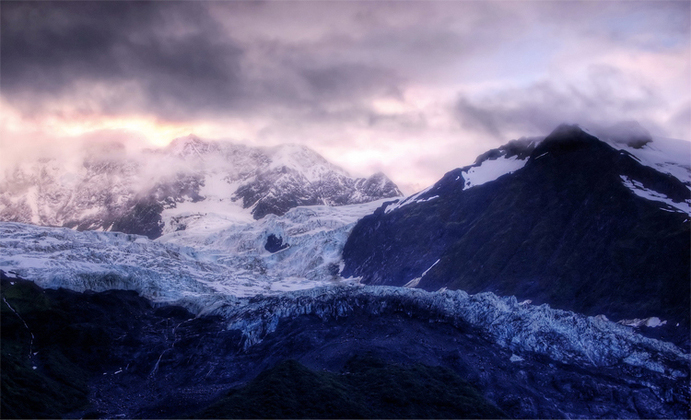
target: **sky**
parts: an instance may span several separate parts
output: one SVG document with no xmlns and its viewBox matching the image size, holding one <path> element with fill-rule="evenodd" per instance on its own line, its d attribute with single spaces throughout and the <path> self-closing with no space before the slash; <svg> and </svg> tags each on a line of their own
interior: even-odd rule
<svg viewBox="0 0 691 420">
<path fill-rule="evenodd" d="M 383 171 L 408 194 L 435 183 L 446 171 L 472 163 L 478 154 L 519 137 L 546 135 L 561 123 L 605 126 L 634 119 L 654 135 L 691 140 L 691 2 L 639 1 L 325 1 L 19 2 L 0 2 L 0 165 L 7 167 L 23 159 L 68 150 L 79 143 L 120 141 L 131 147 L 159 147 L 187 134 L 260 146 L 294 143 L 308 146 L 357 177 Z"/>
</svg>

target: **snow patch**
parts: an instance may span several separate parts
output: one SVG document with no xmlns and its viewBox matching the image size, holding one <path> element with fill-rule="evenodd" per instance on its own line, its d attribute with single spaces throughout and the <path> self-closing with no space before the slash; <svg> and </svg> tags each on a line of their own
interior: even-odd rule
<svg viewBox="0 0 691 420">
<path fill-rule="evenodd" d="M 469 168 L 468 171 L 463 171 L 462 175 L 465 181 L 464 190 L 493 181 L 504 175 L 512 173 L 524 167 L 528 159 L 521 160 L 514 156 L 509 158 L 502 157 L 492 160 L 485 160 L 480 165 Z"/>
<path fill-rule="evenodd" d="M 406 283 L 403 287 L 409 288 L 413 288 L 417 286 L 423 277 L 436 265 L 441 261 L 439 259 L 434 263 L 418 277 L 415 278 Z M 442 289 L 439 290 L 442 291 Z"/>
<path fill-rule="evenodd" d="M 524 358 L 521 357 L 517 355 L 513 354 L 512 354 L 510 358 L 510 362 L 514 363 L 524 361 Z"/>
<path fill-rule="evenodd" d="M 418 285 L 422 278 L 423 277 L 416 277 L 405 284 L 403 287 L 408 288 L 414 288 Z"/>
<path fill-rule="evenodd" d="M 623 175 L 619 175 L 623 183 L 630 190 L 638 196 L 651 201 L 661 202 L 672 208 L 661 208 L 662 210 L 671 211 L 675 211 L 691 215 L 691 200 L 686 200 L 683 202 L 676 202 L 665 195 L 645 187 L 641 182 L 632 179 Z"/>
<path fill-rule="evenodd" d="M 423 277 L 435 266 L 440 262 L 440 259 L 438 259 L 426 270 L 422 273 L 421 277 Z"/>
<path fill-rule="evenodd" d="M 397 209 L 413 203 L 421 202 L 426 200 L 419 200 L 417 198 L 431 190 L 434 186 L 430 186 L 406 198 L 400 199 L 390 204 L 388 204 L 384 211 L 387 214 Z"/>
<path fill-rule="evenodd" d="M 653 137 L 651 142 L 639 148 L 635 148 L 623 143 L 619 143 L 611 141 L 606 142 L 616 149 L 625 151 L 629 153 L 637 160 L 644 165 L 648 166 L 658 171 L 672 175 L 688 186 L 691 186 L 691 145 L 688 141 L 659 137 Z"/>
<path fill-rule="evenodd" d="M 426 202 L 439 198 L 439 195 L 435 195 L 425 199 L 421 199 L 416 201 L 418 203 Z"/>
<path fill-rule="evenodd" d="M 666 324 L 667 322 L 666 320 L 664 321 L 657 317 L 649 317 L 651 318 L 640 319 L 636 318 L 627 320 L 621 320 L 617 323 L 628 326 L 639 328 L 643 326 L 648 327 L 655 328 Z"/>
</svg>

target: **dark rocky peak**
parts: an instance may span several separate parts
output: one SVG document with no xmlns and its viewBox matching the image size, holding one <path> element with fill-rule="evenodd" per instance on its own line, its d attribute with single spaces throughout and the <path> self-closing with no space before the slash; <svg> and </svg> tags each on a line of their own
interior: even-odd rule
<svg viewBox="0 0 691 420">
<path fill-rule="evenodd" d="M 478 165 L 487 160 L 494 160 L 501 157 L 508 158 L 515 157 L 521 160 L 526 159 L 543 139 L 543 137 L 523 137 L 518 139 L 509 141 L 508 143 L 494 149 L 492 149 L 478 156 L 473 165 Z"/>
<path fill-rule="evenodd" d="M 271 233 L 267 238 L 264 248 L 271 253 L 275 253 L 279 251 L 287 248 L 290 246 L 288 243 L 284 243 L 281 236 L 277 236 Z"/>
<path fill-rule="evenodd" d="M 373 196 L 394 197 L 403 195 L 395 184 L 382 172 L 378 172 L 367 178 L 361 178 L 356 181 L 356 188 L 365 194 Z"/>
<path fill-rule="evenodd" d="M 594 152 L 598 150 L 607 150 L 614 151 L 614 149 L 591 134 L 588 133 L 577 125 L 562 124 L 553 131 L 538 145 L 535 148 L 531 154 L 531 158 L 535 159 L 549 152 L 558 155 L 568 154 L 575 151 L 581 150 L 590 149 Z"/>
<path fill-rule="evenodd" d="M 604 314 L 613 319 L 660 317 L 673 325 L 680 324 L 670 335 L 686 342 L 688 337 L 689 249 L 688 204 L 691 200 L 688 188 L 676 178 L 641 162 L 625 150 L 618 150 L 576 126 L 561 125 L 536 146 L 524 166 L 511 171 L 481 171 L 506 163 L 498 150 L 496 159 L 450 171 L 433 186 L 398 202 L 388 203 L 375 213 L 360 220 L 351 233 L 343 251 L 344 267 L 340 275 L 361 277 L 364 284 L 405 286 L 436 290 L 441 288 L 460 289 L 473 293 L 489 291 L 593 315 Z M 488 175 L 485 182 L 466 183 L 479 175 Z"/>
</svg>

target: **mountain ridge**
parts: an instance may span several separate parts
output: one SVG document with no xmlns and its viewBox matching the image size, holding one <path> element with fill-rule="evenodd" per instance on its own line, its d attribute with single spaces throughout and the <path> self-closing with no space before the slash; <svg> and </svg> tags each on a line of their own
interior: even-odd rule
<svg viewBox="0 0 691 420">
<path fill-rule="evenodd" d="M 153 239 L 170 229 L 170 218 L 208 211 L 203 204 L 183 212 L 175 209 L 186 203 L 213 202 L 216 209 L 245 221 L 261 219 L 269 214 L 282 215 L 293 207 L 318 204 L 335 205 L 358 204 L 402 195 L 398 187 L 380 172 L 368 178 L 353 178 L 348 173 L 305 146 L 285 145 L 268 148 L 258 148 L 226 142 L 206 141 L 191 135 L 173 140 L 166 148 L 145 151 L 134 155 L 126 155 L 123 145 L 104 145 L 86 150 L 80 165 L 75 169 L 66 168 L 58 161 L 41 161 L 18 167 L 0 182 L 0 220 L 75 228 L 79 230 L 110 230 L 144 235 Z"/>
</svg>

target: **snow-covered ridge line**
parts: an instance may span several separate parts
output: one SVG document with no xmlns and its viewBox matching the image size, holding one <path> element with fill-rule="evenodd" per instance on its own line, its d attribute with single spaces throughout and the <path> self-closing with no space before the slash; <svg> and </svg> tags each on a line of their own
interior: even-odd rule
<svg viewBox="0 0 691 420">
<path fill-rule="evenodd" d="M 244 347 L 248 348 L 262 341 L 265 336 L 279 328 L 280 321 L 303 315 L 314 315 L 325 321 L 360 313 L 374 315 L 399 313 L 433 322 L 445 322 L 460 328 L 473 328 L 490 340 L 519 354 L 535 353 L 546 356 L 556 361 L 597 366 L 609 366 L 625 363 L 675 377 L 686 377 L 690 372 L 678 370 L 688 368 L 691 357 L 672 344 L 648 338 L 634 332 L 631 328 L 611 322 L 601 317 L 588 317 L 564 310 L 553 309 L 546 305 L 519 304 L 515 297 L 500 297 L 488 292 L 472 295 L 462 291 L 427 292 L 419 289 L 377 286 L 351 286 L 310 289 L 273 296 L 258 296 L 253 298 L 226 300 L 219 298 L 196 307 L 200 314 L 220 315 L 228 319 L 229 329 L 240 330 L 245 340 Z M 189 308 L 192 302 L 180 301 Z"/>
</svg>

